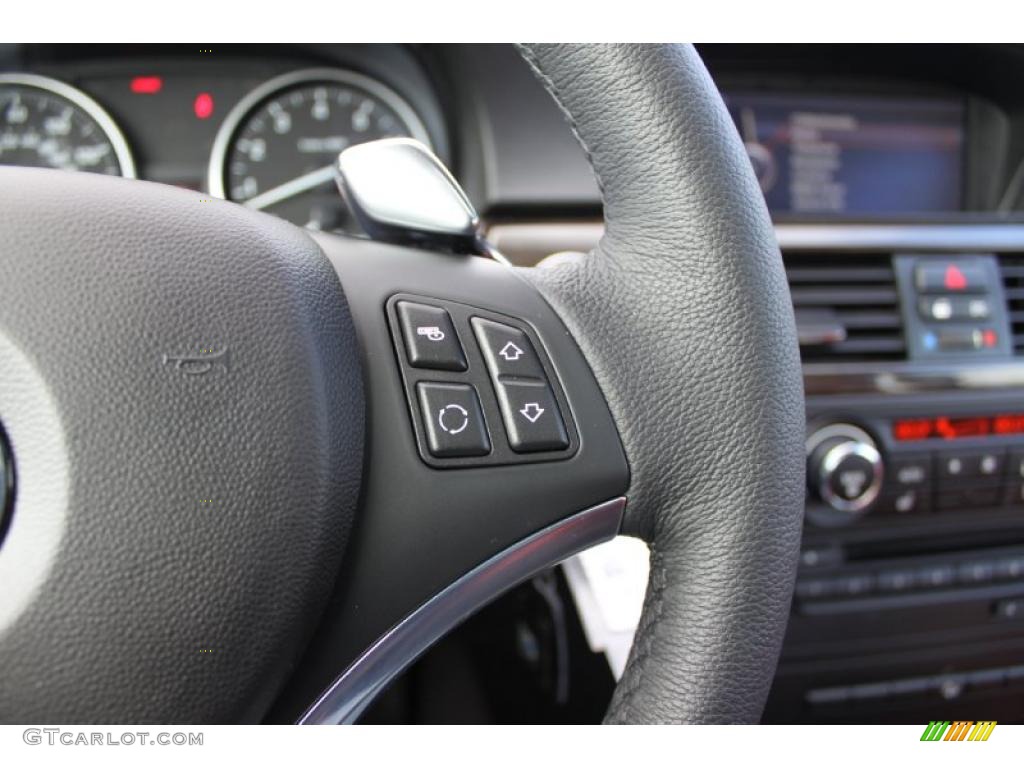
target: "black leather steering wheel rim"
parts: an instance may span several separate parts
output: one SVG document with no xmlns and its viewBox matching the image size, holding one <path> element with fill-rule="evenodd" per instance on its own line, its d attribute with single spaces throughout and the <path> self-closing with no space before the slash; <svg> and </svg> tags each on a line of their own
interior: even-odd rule
<svg viewBox="0 0 1024 768">
<path fill-rule="evenodd" d="M 579 342 L 608 400 L 623 439 L 632 474 L 624 530 L 650 542 L 651 574 L 640 625 L 627 666 L 606 716 L 607 722 L 757 722 L 765 703 L 786 626 L 799 545 L 804 489 L 804 417 L 802 384 L 791 301 L 769 216 L 739 139 L 714 84 L 694 48 L 687 46 L 529 46 L 521 51 L 564 112 L 594 169 L 603 198 L 606 231 L 597 249 L 583 260 L 536 272 L 533 278 Z"/>
<path fill-rule="evenodd" d="M 378 641 L 441 594 L 518 546 L 561 534 L 563 556 L 587 542 L 572 538 L 573 522 L 601 508 L 605 538 L 617 532 L 623 494 L 629 499 L 621 530 L 650 542 L 651 582 L 632 654 L 607 715 L 608 722 L 752 722 L 758 720 L 773 675 L 791 600 L 802 518 L 804 411 L 795 324 L 782 264 L 763 199 L 725 108 L 693 48 L 674 46 L 529 46 L 521 51 L 565 113 L 594 168 L 603 195 L 606 234 L 592 255 L 545 269 L 513 270 L 485 259 L 304 232 L 272 217 L 165 185 L 33 169 L 0 168 L 0 421 L 10 444 L 18 489 L 0 554 L 0 636 L 0 720 L 22 722 L 293 721 L 340 671 L 373 654 Z M 513 327 L 539 351 L 532 386 L 551 385 L 548 419 L 561 409 L 569 439 L 564 450 L 513 451 L 501 395 L 508 383 L 491 376 L 474 332 L 474 317 Z M 422 439 L 430 414 L 416 403 L 417 386 L 432 381 L 469 387 L 482 404 L 478 419 L 491 435 L 487 453 L 449 460 L 430 455 Z M 463 371 L 411 366 L 395 317 L 396 300 L 446 307 L 469 363 Z M 389 680 L 415 657 L 412 652 L 386 669 Z"/>
</svg>

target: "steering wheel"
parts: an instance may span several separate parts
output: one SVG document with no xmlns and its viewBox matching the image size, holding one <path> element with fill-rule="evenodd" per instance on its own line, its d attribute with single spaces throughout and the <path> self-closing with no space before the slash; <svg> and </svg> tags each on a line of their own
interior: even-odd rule
<svg viewBox="0 0 1024 768">
<path fill-rule="evenodd" d="M 632 653 L 607 715 L 608 722 L 757 722 L 772 678 L 789 609 L 802 521 L 804 412 L 795 324 L 782 265 L 764 202 L 728 114 L 695 51 L 687 46 L 529 46 L 520 50 L 564 112 L 593 166 L 603 197 L 606 234 L 590 256 L 531 271 L 436 249 L 305 232 L 274 218 L 181 189 L 92 175 L 12 168 L 0 170 L 0 416 L 13 468 L 6 533 L 0 551 L 0 720 L 11 722 L 353 722 L 381 689 L 443 633 L 512 584 L 620 531 L 646 539 L 651 549 L 650 584 Z"/>
</svg>

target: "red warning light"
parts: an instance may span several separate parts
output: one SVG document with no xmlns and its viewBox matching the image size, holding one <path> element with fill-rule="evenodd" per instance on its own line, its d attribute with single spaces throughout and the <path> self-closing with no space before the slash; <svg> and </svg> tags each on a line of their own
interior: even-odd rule
<svg viewBox="0 0 1024 768">
<path fill-rule="evenodd" d="M 161 92 L 163 85 L 163 81 L 161 77 L 157 76 L 139 76 L 133 78 L 130 83 L 130 89 L 133 93 L 140 94 L 155 94 Z"/>
<path fill-rule="evenodd" d="M 960 268 L 955 265 L 949 265 L 945 272 L 944 281 L 944 285 L 947 290 L 954 291 L 960 291 L 967 288 L 967 280 Z"/>
<path fill-rule="evenodd" d="M 998 343 L 998 337 L 996 331 L 992 329 L 987 329 L 983 331 L 982 337 L 983 341 L 983 346 L 990 349 L 996 347 Z"/>
<path fill-rule="evenodd" d="M 201 92 L 196 97 L 193 104 L 194 115 L 199 119 L 204 120 L 210 118 L 214 111 L 214 101 L 212 95 L 206 92 Z"/>
</svg>

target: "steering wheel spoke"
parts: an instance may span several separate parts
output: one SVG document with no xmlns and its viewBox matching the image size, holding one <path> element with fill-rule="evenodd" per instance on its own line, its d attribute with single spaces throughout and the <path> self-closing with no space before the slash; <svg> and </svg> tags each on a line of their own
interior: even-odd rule
<svg viewBox="0 0 1024 768">
<path fill-rule="evenodd" d="M 306 658 L 306 673 L 289 690 L 276 717 L 289 720 L 324 690 L 320 702 L 302 715 L 303 722 L 343 722 L 355 718 L 376 691 L 467 615 L 526 577 L 619 532 L 629 472 L 612 417 L 586 361 L 554 311 L 516 270 L 487 259 L 433 252 L 321 234 L 316 239 L 340 275 L 364 352 L 363 367 L 368 393 L 368 452 L 360 516 L 339 581 L 337 597 Z"/>
</svg>

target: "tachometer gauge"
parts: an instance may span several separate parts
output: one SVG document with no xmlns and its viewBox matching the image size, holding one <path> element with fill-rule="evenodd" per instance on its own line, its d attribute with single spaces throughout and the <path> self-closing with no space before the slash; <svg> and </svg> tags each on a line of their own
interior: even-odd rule
<svg viewBox="0 0 1024 768">
<path fill-rule="evenodd" d="M 350 145 L 383 138 L 412 137 L 430 146 L 427 130 L 411 106 L 386 85 L 362 75 L 332 68 L 298 71 L 269 80 L 244 97 L 227 116 L 215 139 L 209 174 L 210 193 L 278 216 L 312 229 L 333 230 L 348 229 L 350 221 L 345 207 L 333 184 L 333 167 L 338 154 Z"/>
<path fill-rule="evenodd" d="M 42 167 L 93 172 L 135 178 L 135 170 L 130 151 L 123 134 L 106 111 L 90 97 L 68 84 L 46 77 L 30 74 L 0 74 L 0 164 Z"/>
</svg>

